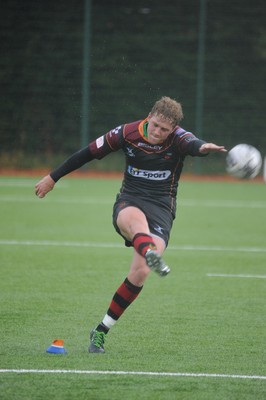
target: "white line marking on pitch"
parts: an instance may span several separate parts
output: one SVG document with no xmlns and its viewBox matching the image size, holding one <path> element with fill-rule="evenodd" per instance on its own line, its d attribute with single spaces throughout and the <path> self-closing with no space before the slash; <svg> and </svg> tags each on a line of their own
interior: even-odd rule
<svg viewBox="0 0 266 400">
<path fill-rule="evenodd" d="M 114 371 L 80 370 L 45 370 L 39 369 L 0 369 L 0 373 L 16 373 L 20 374 L 27 373 L 32 374 L 36 373 L 51 374 L 86 374 L 109 375 L 128 375 L 151 376 L 158 376 L 181 377 L 196 377 L 217 378 L 240 379 L 249 379 L 266 380 L 266 376 L 252 375 L 225 374 L 196 373 L 169 372 L 165 372 L 131 371 Z"/>
<path fill-rule="evenodd" d="M 215 200 L 211 201 L 205 200 L 182 199 L 178 201 L 178 205 L 184 207 L 206 207 L 243 208 L 247 208 L 262 209 L 266 208 L 266 201 L 245 201 Z M 114 197 L 106 198 L 85 197 L 83 198 L 63 198 L 53 196 L 55 197 L 48 197 L 47 203 L 78 204 L 113 204 L 114 200 Z M 38 200 L 32 190 L 32 196 L 26 195 L 16 196 L 18 195 L 0 195 L 0 201 L 5 202 L 37 202 Z M 27 187 L 29 183 L 22 183 L 17 186 Z M 57 188 L 62 189 L 62 186 Z M 32 184 L 32 189 L 34 186 Z M 1 181 L 0 184 L 1 187 Z"/>
<path fill-rule="evenodd" d="M 107 248 L 124 248 L 123 244 L 111 243 L 89 242 L 71 242 L 65 241 L 67 242 L 48 241 L 44 240 L 39 241 L 25 240 L 27 241 L 7 240 L 0 240 L 0 245 L 13 245 L 38 246 L 42 246 L 75 247 L 86 247 Z"/>
<path fill-rule="evenodd" d="M 215 200 L 211 201 L 205 200 L 183 199 L 185 200 L 178 200 L 178 204 L 181 206 L 189 206 L 196 207 L 194 206 L 207 207 L 213 207 L 238 208 L 266 208 L 266 202 L 262 201 L 249 201 L 219 200 Z"/>
<path fill-rule="evenodd" d="M 19 202 L 34 203 L 40 205 L 40 204 L 45 205 L 43 204 L 48 205 L 56 203 L 69 205 L 67 204 L 92 205 L 97 205 L 102 204 L 106 205 L 109 204 L 113 204 L 113 199 L 109 198 L 111 199 L 105 198 L 106 199 L 99 198 L 95 198 L 73 199 L 53 198 L 49 197 L 44 201 L 46 202 L 41 202 L 37 197 L 33 195 L 31 196 L 26 196 L 28 195 L 16 197 L 8 195 L 4 196 L 6 195 L 0 197 L 0 201 L 3 202 Z"/>
<path fill-rule="evenodd" d="M 212 277 L 218 277 L 235 278 L 251 278 L 266 279 L 266 275 L 259 275 L 241 274 L 214 274 L 208 273 L 207 276 Z"/>
<path fill-rule="evenodd" d="M 37 180 L 33 182 L 34 181 L 22 180 L 6 180 L 2 181 L 0 178 L 0 187 L 10 187 L 21 188 L 25 188 L 29 187 L 34 189 L 35 184 L 37 181 Z M 57 186 L 57 189 L 65 188 L 69 187 L 69 186 L 65 181 L 64 183 Z M 13 197 L 14 199 L 14 196 Z"/>
<path fill-rule="evenodd" d="M 8 240 L 2 239 L 4 240 L 0 240 L 0 245 L 8 245 L 31 246 L 43 246 L 82 247 L 108 248 L 125 248 L 124 245 L 116 243 L 108 242 L 78 242 L 66 241 L 58 242 L 60 241 L 38 240 Z M 201 246 L 183 245 L 178 246 L 169 246 L 167 250 L 194 251 L 210 251 L 233 252 L 241 252 L 262 253 L 266 253 L 266 248 L 248 247 L 233 247 L 211 246 Z"/>
<path fill-rule="evenodd" d="M 184 245 L 182 246 L 169 246 L 169 250 L 182 250 L 203 251 L 214 251 L 231 252 L 229 251 L 238 252 L 262 252 L 262 253 L 266 252 L 266 248 L 250 247 L 238 247 L 208 246 L 196 246 Z"/>
</svg>

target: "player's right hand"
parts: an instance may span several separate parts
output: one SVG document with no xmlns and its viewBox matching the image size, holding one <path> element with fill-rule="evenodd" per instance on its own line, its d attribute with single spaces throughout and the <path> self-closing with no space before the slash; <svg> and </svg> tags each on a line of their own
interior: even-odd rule
<svg viewBox="0 0 266 400">
<path fill-rule="evenodd" d="M 52 179 L 50 175 L 47 175 L 38 182 L 35 186 L 35 194 L 40 198 L 46 197 L 45 196 L 46 194 L 54 188 L 55 183 L 53 179 Z"/>
</svg>

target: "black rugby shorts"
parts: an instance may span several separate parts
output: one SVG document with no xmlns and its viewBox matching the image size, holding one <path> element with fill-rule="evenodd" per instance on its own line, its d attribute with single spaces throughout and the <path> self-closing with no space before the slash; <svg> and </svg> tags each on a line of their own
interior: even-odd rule
<svg viewBox="0 0 266 400">
<path fill-rule="evenodd" d="M 125 240 L 125 245 L 128 247 L 132 246 L 132 243 L 123 237 L 117 225 L 117 217 L 120 211 L 127 207 L 132 206 L 139 208 L 145 215 L 148 223 L 151 234 L 159 237 L 163 239 L 167 248 L 174 217 L 170 210 L 162 204 L 162 206 L 159 202 L 155 202 L 150 199 L 149 200 L 142 198 L 122 193 L 117 195 L 116 201 L 113 207 L 113 224 L 116 230 Z"/>
</svg>

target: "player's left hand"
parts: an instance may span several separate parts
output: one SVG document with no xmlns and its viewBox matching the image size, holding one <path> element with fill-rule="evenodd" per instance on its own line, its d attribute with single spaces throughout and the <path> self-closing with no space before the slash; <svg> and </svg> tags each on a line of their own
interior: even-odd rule
<svg viewBox="0 0 266 400">
<path fill-rule="evenodd" d="M 206 154 L 210 152 L 227 152 L 227 151 L 224 146 L 220 146 L 213 143 L 205 143 L 199 148 L 199 152 L 202 154 Z"/>
</svg>

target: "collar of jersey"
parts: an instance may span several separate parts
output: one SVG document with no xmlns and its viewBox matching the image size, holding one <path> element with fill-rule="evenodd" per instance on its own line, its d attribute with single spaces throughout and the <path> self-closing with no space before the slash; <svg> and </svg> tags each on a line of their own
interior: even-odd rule
<svg viewBox="0 0 266 400">
<path fill-rule="evenodd" d="M 142 137 L 147 141 L 148 139 L 147 127 L 148 125 L 148 117 L 144 119 L 144 120 L 140 122 L 139 127 L 139 131 Z"/>
</svg>

